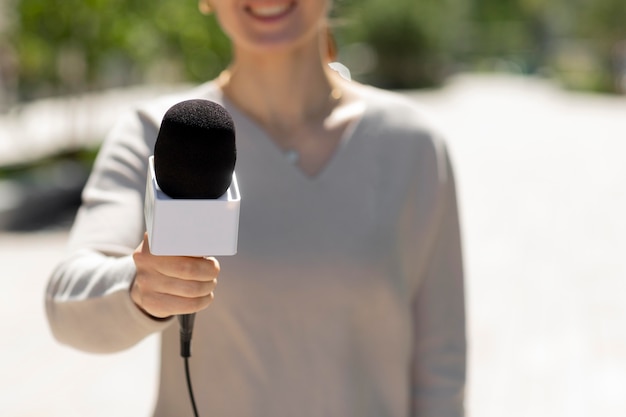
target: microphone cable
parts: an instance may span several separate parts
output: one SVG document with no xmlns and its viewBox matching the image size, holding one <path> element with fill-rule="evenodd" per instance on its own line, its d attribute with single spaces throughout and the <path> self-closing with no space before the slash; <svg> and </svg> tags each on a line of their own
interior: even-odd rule
<svg viewBox="0 0 626 417">
<path fill-rule="evenodd" d="M 194 415 L 194 417 L 199 417 L 199 416 L 196 405 L 192 387 L 189 366 L 189 357 L 184 357 L 184 362 L 185 370 L 187 385 L 189 396 L 193 411 Z"/>
<path fill-rule="evenodd" d="M 191 342 L 192 332 L 195 316 L 195 314 L 178 315 L 180 326 L 180 354 L 184 360 L 184 364 L 187 387 L 191 405 L 193 410 L 194 417 L 199 417 L 192 386 L 189 364 L 189 358 L 191 355 Z"/>
</svg>

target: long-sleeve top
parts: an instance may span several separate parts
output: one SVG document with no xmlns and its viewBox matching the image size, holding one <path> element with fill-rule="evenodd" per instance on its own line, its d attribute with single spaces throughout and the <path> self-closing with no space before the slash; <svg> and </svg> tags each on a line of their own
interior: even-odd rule
<svg viewBox="0 0 626 417">
<path fill-rule="evenodd" d="M 176 319 L 156 320 L 143 313 L 132 301 L 128 292 L 136 273 L 132 255 L 145 233 L 143 210 L 148 157 L 152 154 L 161 119 L 171 105 L 189 98 L 205 98 L 224 105 L 235 121 L 238 160 L 236 170 L 241 196 L 238 254 L 219 258 L 221 270 L 214 302 L 196 316 L 190 365 L 196 400 L 201 416 L 214 417 L 323 417 L 455 417 L 462 416 L 466 368 L 465 306 L 461 243 L 454 178 L 446 146 L 417 105 L 403 96 L 355 83 L 354 89 L 365 104 L 363 115 L 348 128 L 330 162 L 313 178 L 288 161 L 263 129 L 225 97 L 213 81 L 181 94 L 172 95 L 141 106 L 121 119 L 104 141 L 83 194 L 83 201 L 70 234 L 67 253 L 50 278 L 46 294 L 47 314 L 52 332 L 59 341 L 88 352 L 113 352 L 128 348 L 154 332 L 161 332 L 160 386 L 154 417 L 178 417 L 192 414 L 179 349 L 179 331 Z"/>
</svg>

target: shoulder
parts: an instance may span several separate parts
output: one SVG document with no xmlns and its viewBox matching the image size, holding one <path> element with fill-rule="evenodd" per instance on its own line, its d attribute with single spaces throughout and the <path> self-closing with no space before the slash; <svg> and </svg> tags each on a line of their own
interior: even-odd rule
<svg viewBox="0 0 626 417">
<path fill-rule="evenodd" d="M 140 146 L 147 146 L 152 149 L 164 115 L 170 107 L 181 101 L 198 98 L 202 98 L 218 102 L 221 102 L 221 96 L 219 90 L 213 82 L 209 82 L 198 86 L 160 96 L 151 100 L 138 103 L 129 111 L 122 114 L 110 131 L 104 143 L 111 143 L 122 142 L 127 146 L 133 147 L 133 144 Z"/>
<path fill-rule="evenodd" d="M 365 114 L 369 128 L 381 130 L 394 136 L 408 135 L 418 139 L 427 140 L 440 140 L 441 136 L 440 131 L 434 119 L 430 114 L 427 108 L 415 99 L 398 92 L 384 90 L 374 87 L 356 83 L 355 90 L 365 104 L 367 109 Z"/>
<path fill-rule="evenodd" d="M 445 140 L 435 119 L 430 113 L 427 107 L 420 103 L 415 99 L 403 94 L 357 83 L 355 83 L 354 90 L 365 104 L 366 110 L 363 116 L 361 131 L 363 135 L 367 136 L 381 147 L 397 155 L 404 152 L 415 157 L 419 156 L 422 161 L 424 157 L 439 159 L 445 155 L 446 151 Z"/>
<path fill-rule="evenodd" d="M 435 118 L 426 107 L 410 96 L 367 86 L 359 86 L 361 96 L 368 107 L 360 130 L 363 136 L 370 144 L 378 164 L 384 167 L 385 183 L 387 188 L 400 190 L 397 195 L 409 198 L 418 198 L 425 202 L 429 201 L 433 204 L 440 204 L 443 198 L 450 193 L 455 194 L 453 169 L 446 140 Z"/>
</svg>

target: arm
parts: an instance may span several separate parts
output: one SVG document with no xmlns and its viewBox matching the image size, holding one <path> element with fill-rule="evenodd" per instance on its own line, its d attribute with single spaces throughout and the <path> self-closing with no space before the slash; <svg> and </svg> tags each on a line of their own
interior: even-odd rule
<svg viewBox="0 0 626 417">
<path fill-rule="evenodd" d="M 156 125 L 148 117 L 135 113 L 120 121 L 106 139 L 96 161 L 90 178 L 83 192 L 83 202 L 71 231 L 67 257 L 60 263 L 51 276 L 46 293 L 46 309 L 50 327 L 55 337 L 62 342 L 83 350 L 95 352 L 111 352 L 127 348 L 152 333 L 161 330 L 169 324 L 169 320 L 155 320 L 141 311 L 130 298 L 129 289 L 135 277 L 136 269 L 131 255 L 141 241 L 144 233 L 143 214 L 147 157 L 150 152 L 150 146 L 157 133 Z"/>
<path fill-rule="evenodd" d="M 105 141 L 83 194 L 83 201 L 70 235 L 69 254 L 52 275 L 46 292 L 46 310 L 52 332 L 59 341 L 83 350 L 95 352 L 110 352 L 124 349 L 138 342 L 151 333 L 162 330 L 170 324 L 173 315 L 194 313 L 207 307 L 213 301 L 213 293 L 219 272 L 219 264 L 215 258 L 198 258 L 179 256 L 155 256 L 150 253 L 146 237 L 143 212 L 148 157 L 152 152 L 158 132 L 157 128 L 169 102 L 158 103 L 152 113 L 137 112 L 121 120 Z"/>
<path fill-rule="evenodd" d="M 115 257 L 91 250 L 78 250 L 59 264 L 50 279 L 46 294 L 46 311 L 51 331 L 58 341 L 84 351 L 96 353 L 106 353 L 119 351 L 131 347 L 150 334 L 164 329 L 171 321 L 151 318 L 136 306 L 129 296 L 129 288 L 135 277 L 135 266 L 130 256 Z"/>
<path fill-rule="evenodd" d="M 450 162 L 443 147 L 439 160 L 438 202 L 432 230 L 432 246 L 412 305 L 414 318 L 414 351 L 412 375 L 413 381 L 413 417 L 460 417 L 464 415 L 464 392 L 466 376 L 466 352 L 464 282 L 460 231 L 454 178 Z"/>
</svg>

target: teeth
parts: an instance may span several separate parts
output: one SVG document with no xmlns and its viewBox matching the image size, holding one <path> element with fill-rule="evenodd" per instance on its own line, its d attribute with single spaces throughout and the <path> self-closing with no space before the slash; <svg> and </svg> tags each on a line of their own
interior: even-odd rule
<svg viewBox="0 0 626 417">
<path fill-rule="evenodd" d="M 251 12 L 256 15 L 262 17 L 270 17 L 278 15 L 284 12 L 290 7 L 287 3 L 282 5 L 262 6 L 256 6 L 251 8 Z"/>
</svg>

